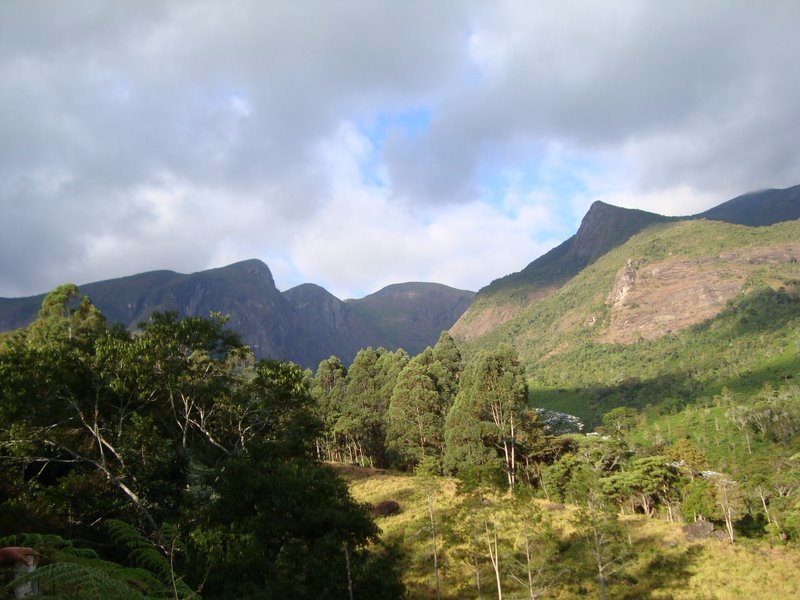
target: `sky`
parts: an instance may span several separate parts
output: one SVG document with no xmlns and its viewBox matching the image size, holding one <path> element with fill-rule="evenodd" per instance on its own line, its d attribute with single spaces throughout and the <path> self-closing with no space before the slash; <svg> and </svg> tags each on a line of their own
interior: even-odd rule
<svg viewBox="0 0 800 600">
<path fill-rule="evenodd" d="M 593 200 L 670 215 L 695 214 L 745 192 L 800 184 L 800 3 L 795 0 L 539 0 L 459 1 L 385 0 L 192 0 L 119 2 L 92 0 L 3 0 L 0 13 L 0 297 L 36 295 L 67 281 L 80 284 L 158 269 L 190 273 L 257 257 L 269 266 L 280 290 L 313 281 L 341 298 L 360 297 L 392 283 L 429 280 L 472 291 L 527 264 L 574 233 Z"/>
</svg>

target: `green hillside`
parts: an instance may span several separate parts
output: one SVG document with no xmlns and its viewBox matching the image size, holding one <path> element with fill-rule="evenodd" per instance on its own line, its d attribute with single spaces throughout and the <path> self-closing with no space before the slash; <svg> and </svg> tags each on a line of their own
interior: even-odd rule
<svg viewBox="0 0 800 600">
<path fill-rule="evenodd" d="M 800 222 L 791 222 L 764 228 L 753 228 L 706 221 L 689 221 L 653 226 L 595 262 L 555 293 L 526 307 L 518 316 L 466 347 L 469 353 L 505 342 L 515 345 L 528 371 L 533 404 L 574 413 L 594 425 L 602 414 L 617 405 L 649 406 L 665 410 L 686 404 L 699 397 L 717 394 L 724 385 L 739 392 L 755 392 L 766 382 L 778 383 L 796 370 L 798 359 L 797 332 L 800 325 L 800 303 L 795 282 L 800 279 L 800 267 L 793 261 L 764 265 L 757 261 L 721 259 L 725 254 L 741 256 L 751 251 L 795 243 L 800 237 Z M 733 269 L 744 280 L 739 291 L 714 318 L 649 340 L 638 337 L 634 343 L 606 343 L 614 327 L 609 299 L 619 272 L 626 264 L 653 265 L 677 258 L 697 261 L 712 276 L 732 276 Z M 666 305 L 673 299 L 661 298 Z"/>
<path fill-rule="evenodd" d="M 800 591 L 796 570 L 800 556 L 797 549 L 745 543 L 734 545 L 716 539 L 686 541 L 680 525 L 639 515 L 626 515 L 619 520 L 633 552 L 624 572 L 611 579 L 608 592 L 609 599 L 653 598 L 683 600 L 763 597 L 764 573 L 770 573 L 770 597 L 777 600 L 795 598 Z M 400 549 L 404 557 L 403 576 L 409 599 L 436 598 L 430 536 L 430 514 L 425 499 L 416 491 L 414 478 L 403 473 L 341 466 L 336 470 L 345 477 L 355 498 L 373 505 L 390 498 L 399 502 L 399 514 L 377 519 L 384 540 Z M 437 544 L 441 583 L 441 597 L 452 600 L 477 596 L 475 566 L 468 561 L 469 554 L 458 538 L 458 521 L 476 510 L 469 505 L 470 496 L 460 491 L 456 480 L 444 477 L 437 479 L 432 505 L 438 534 Z M 544 568 L 539 581 L 544 597 L 565 600 L 578 597 L 599 597 L 599 590 L 591 562 L 573 538 L 576 507 L 556 504 L 542 500 L 533 500 L 544 522 L 553 528 L 558 544 L 550 561 L 550 571 Z M 503 492 L 484 497 L 482 505 L 491 510 L 491 518 L 501 534 L 501 551 L 505 553 L 504 595 L 515 598 L 527 598 L 526 580 L 522 574 L 524 567 L 514 560 L 513 550 L 519 550 L 520 540 L 514 537 L 519 526 L 519 505 Z M 485 540 L 477 548 L 483 598 L 497 597 Z"/>
</svg>

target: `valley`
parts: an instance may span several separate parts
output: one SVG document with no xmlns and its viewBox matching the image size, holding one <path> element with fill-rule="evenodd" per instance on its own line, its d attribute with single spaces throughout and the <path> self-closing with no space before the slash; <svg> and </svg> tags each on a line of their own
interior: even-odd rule
<svg viewBox="0 0 800 600">
<path fill-rule="evenodd" d="M 290 588 L 300 597 L 451 598 L 465 597 L 758 598 L 766 573 L 773 582 L 770 598 L 797 597 L 800 544 L 800 221 L 789 218 L 758 226 L 700 218 L 674 219 L 595 203 L 575 236 L 519 272 L 472 293 L 433 283 L 400 283 L 359 300 L 342 301 L 312 283 L 279 293 L 265 264 L 254 260 L 189 275 L 158 271 L 84 286 L 63 285 L 42 297 L 2 301 L 2 320 L 34 319 L 0 336 L 0 466 L 4 473 L 0 519 L 7 545 L 35 545 L 45 558 L 37 578 L 64 593 L 87 594 L 95 578 L 120 597 L 279 597 Z M 784 193 L 746 196 L 714 212 L 734 221 L 748 215 L 772 215 Z"/>
</svg>

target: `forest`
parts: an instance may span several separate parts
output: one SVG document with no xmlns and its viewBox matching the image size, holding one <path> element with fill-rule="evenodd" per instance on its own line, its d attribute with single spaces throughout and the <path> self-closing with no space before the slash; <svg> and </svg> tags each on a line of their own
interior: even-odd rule
<svg viewBox="0 0 800 600">
<path fill-rule="evenodd" d="M 179 320 L 174 313 L 157 313 L 136 333 L 108 323 L 74 285 L 63 285 L 47 295 L 35 323 L 0 340 L 0 520 L 3 545 L 29 545 L 42 554 L 41 565 L 32 575 L 44 597 L 118 598 L 455 598 L 684 597 L 668 591 L 682 586 L 701 550 L 661 534 L 675 527 L 702 524 L 716 546 L 702 551 L 715 557 L 726 548 L 744 548 L 730 563 L 746 562 L 767 548 L 796 566 L 800 536 L 800 454 L 800 389 L 787 377 L 764 383 L 755 394 L 722 387 L 702 403 L 644 407 L 640 383 L 629 382 L 631 402 L 615 402 L 583 430 L 578 420 L 535 406 L 540 390 L 528 389 L 532 379 L 510 344 L 464 352 L 445 331 L 435 345 L 412 357 L 402 350 L 362 349 L 349 366 L 330 356 L 313 372 L 288 363 L 255 359 L 220 315 Z M 19 583 L 3 572 L 7 591 Z"/>
</svg>

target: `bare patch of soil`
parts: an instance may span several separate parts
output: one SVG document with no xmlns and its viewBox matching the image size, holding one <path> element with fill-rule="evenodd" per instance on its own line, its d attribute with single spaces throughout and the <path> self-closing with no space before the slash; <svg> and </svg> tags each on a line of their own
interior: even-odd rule
<svg viewBox="0 0 800 600">
<path fill-rule="evenodd" d="M 754 248 L 711 257 L 696 259 L 683 259 L 673 258 L 651 264 L 641 264 L 631 259 L 619 272 L 607 302 L 611 309 L 610 325 L 600 341 L 610 343 L 632 343 L 639 339 L 655 339 L 671 332 L 678 331 L 714 317 L 725 308 L 726 303 L 740 292 L 753 268 L 769 264 L 796 263 L 800 258 L 800 244 L 783 245 L 776 247 Z"/>
</svg>

